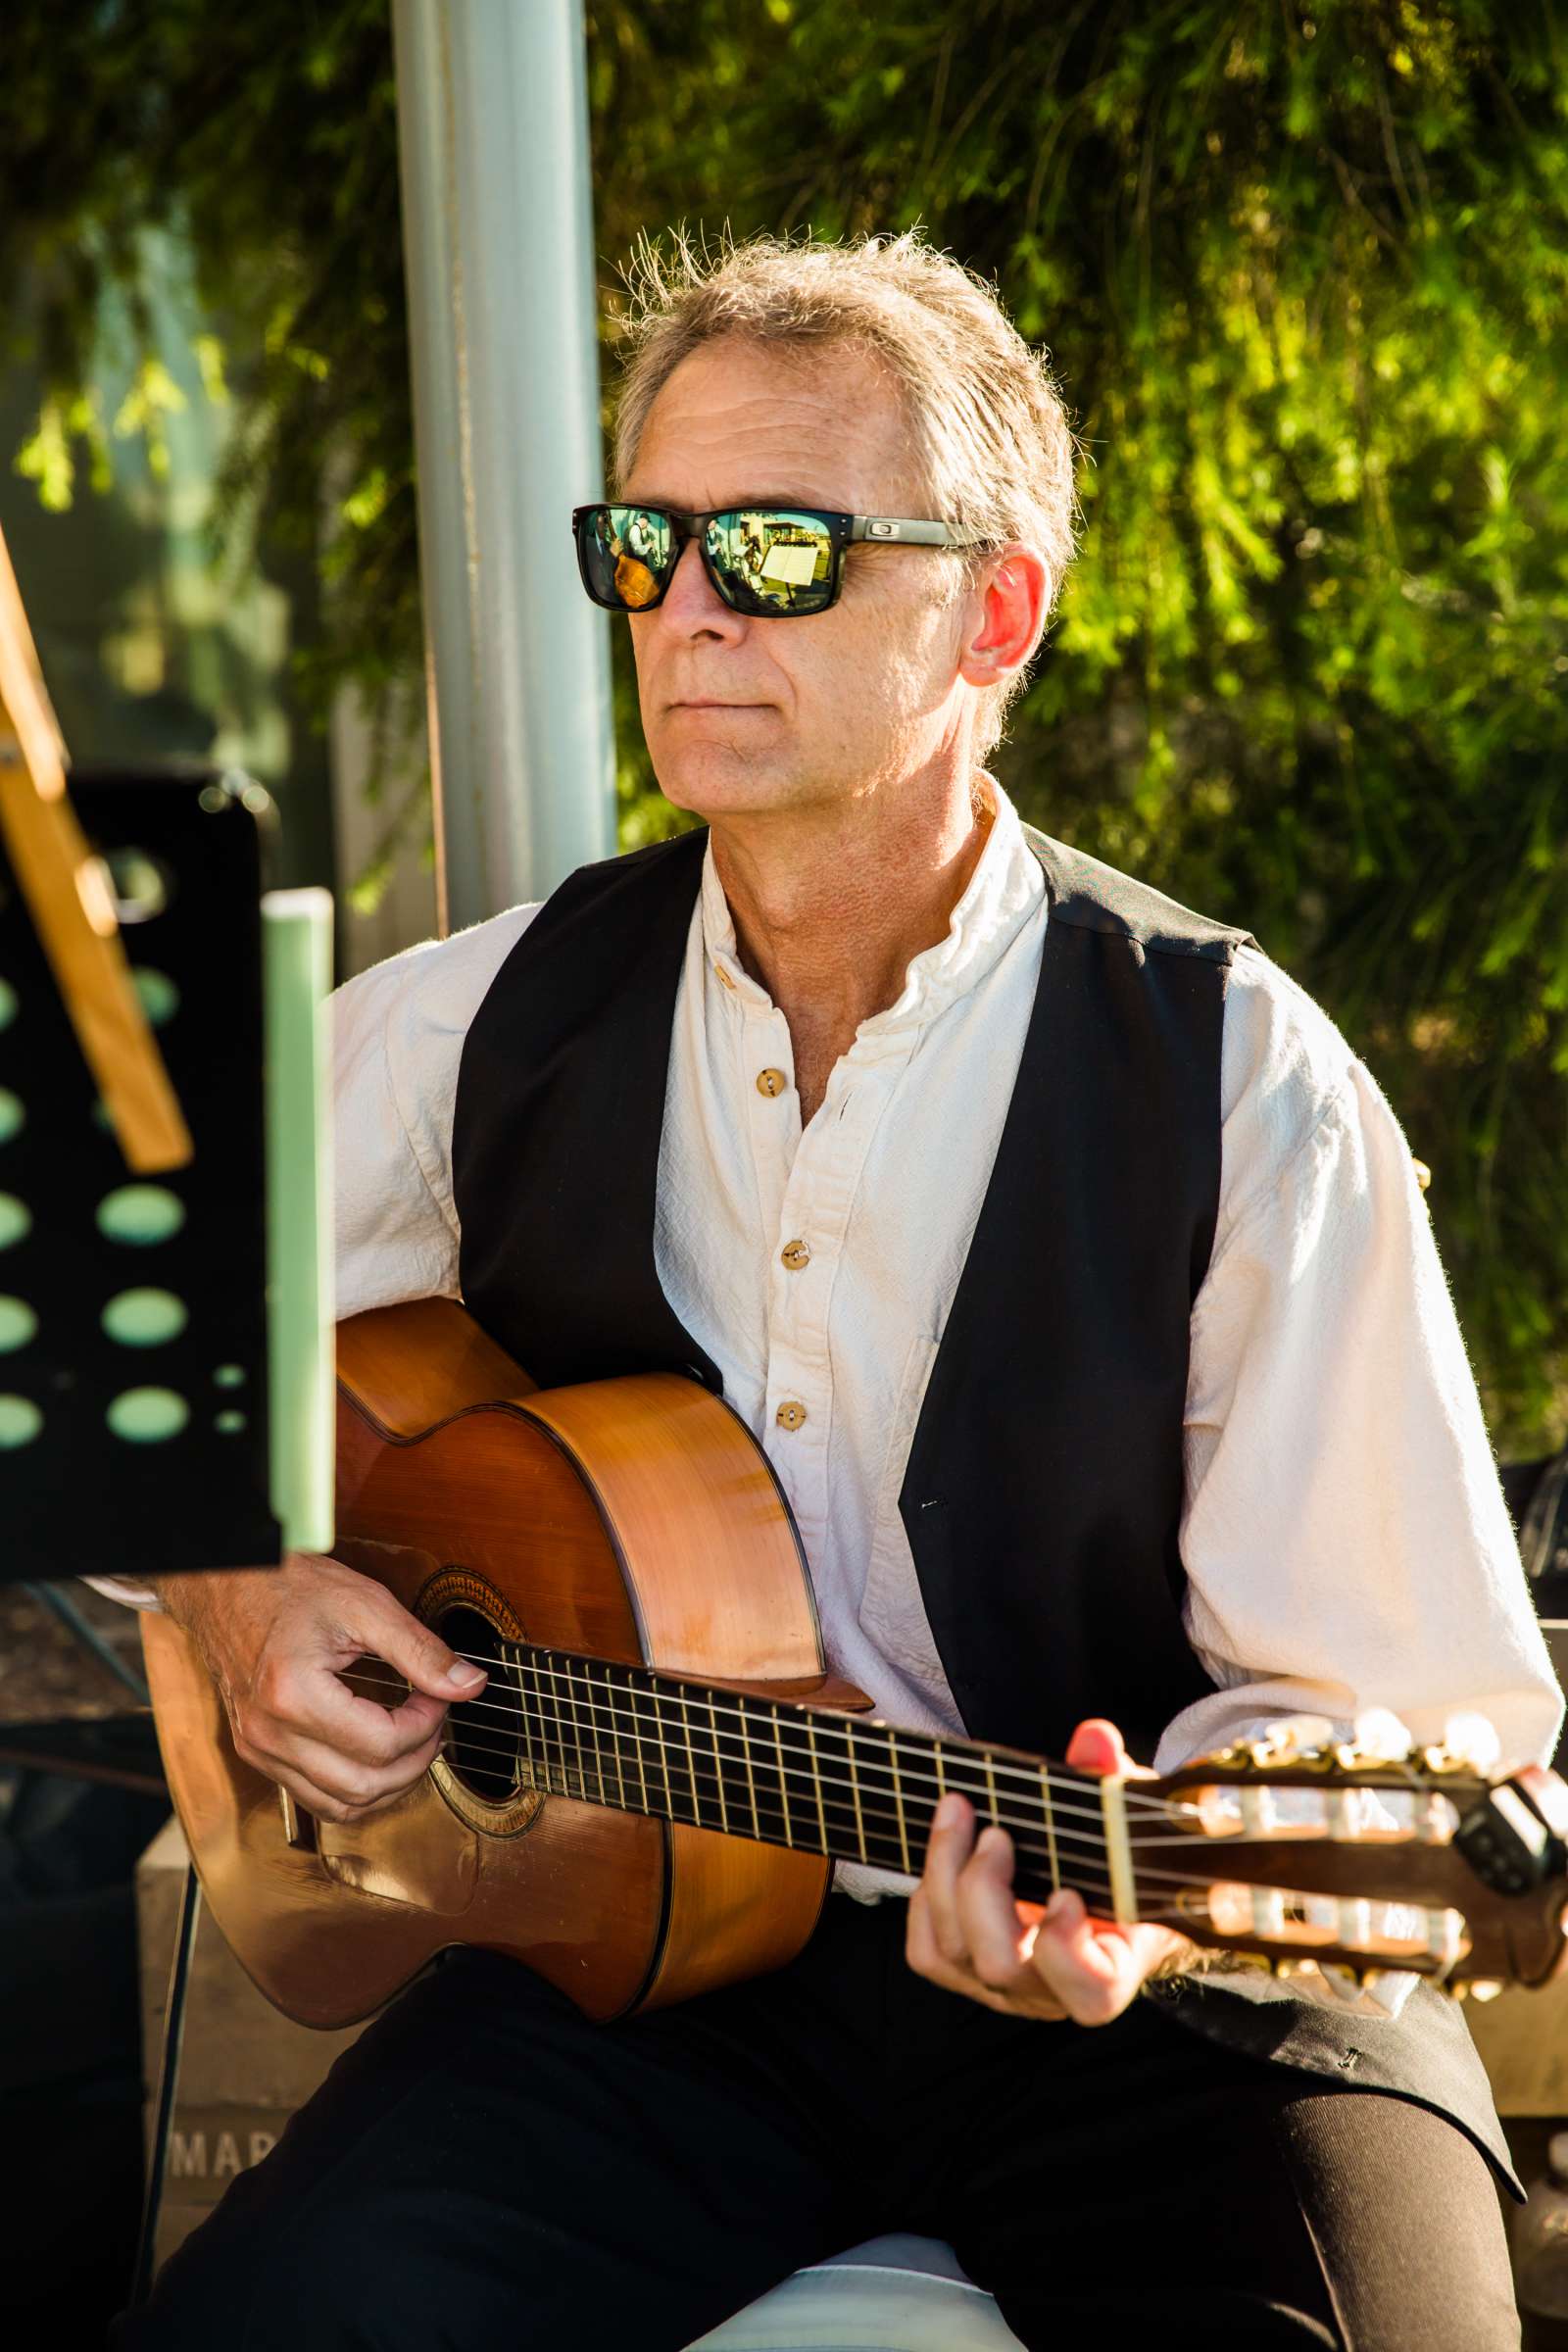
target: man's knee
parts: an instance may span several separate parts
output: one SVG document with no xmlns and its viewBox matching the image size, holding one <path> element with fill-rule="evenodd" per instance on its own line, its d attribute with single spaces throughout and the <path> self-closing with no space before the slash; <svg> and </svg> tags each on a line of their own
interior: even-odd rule
<svg viewBox="0 0 1568 2352">
<path fill-rule="evenodd" d="M 1392 2094 L 1338 2092 L 1293 2100 L 1279 2118 L 1283 2146 L 1346 2340 L 1352 2352 L 1518 2352 L 1519 2330 L 1504 2227 L 1495 2183 L 1486 2160 L 1468 2136 L 1443 2117 Z"/>
</svg>

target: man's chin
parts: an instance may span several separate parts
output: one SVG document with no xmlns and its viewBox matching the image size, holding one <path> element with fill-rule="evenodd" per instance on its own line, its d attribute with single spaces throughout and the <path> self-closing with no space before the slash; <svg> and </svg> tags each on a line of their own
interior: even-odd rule
<svg viewBox="0 0 1568 2352">
<path fill-rule="evenodd" d="M 710 822 L 714 817 L 770 811 L 789 805 L 798 796 L 788 771 L 781 772 L 772 762 L 735 748 L 712 745 L 682 747 L 674 753 L 667 746 L 653 755 L 654 771 L 661 790 L 673 807 Z"/>
</svg>

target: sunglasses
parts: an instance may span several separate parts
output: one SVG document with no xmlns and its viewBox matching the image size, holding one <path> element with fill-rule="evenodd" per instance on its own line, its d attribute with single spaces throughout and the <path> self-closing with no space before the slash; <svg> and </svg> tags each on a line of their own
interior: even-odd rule
<svg viewBox="0 0 1568 2352">
<path fill-rule="evenodd" d="M 854 544 L 962 548 L 978 545 L 946 522 L 864 515 L 764 504 L 699 514 L 631 504 L 600 504 L 574 509 L 572 519 L 578 564 L 584 587 L 594 603 L 612 612 L 644 612 L 662 603 L 687 542 L 697 540 L 706 573 L 723 604 L 744 615 L 772 617 L 803 616 L 829 609 L 841 593 L 845 553 Z"/>
</svg>

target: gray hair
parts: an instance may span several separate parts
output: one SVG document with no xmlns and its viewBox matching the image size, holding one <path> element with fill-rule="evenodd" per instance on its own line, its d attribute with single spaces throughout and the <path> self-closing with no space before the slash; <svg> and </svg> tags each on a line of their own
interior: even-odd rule
<svg viewBox="0 0 1568 2352">
<path fill-rule="evenodd" d="M 666 248 L 642 239 L 626 276 L 628 302 L 622 324 L 627 356 L 616 416 L 612 470 L 617 484 L 628 478 L 653 403 L 678 365 L 702 345 L 728 335 L 762 344 L 841 343 L 865 349 L 884 365 L 902 392 L 914 435 L 921 488 L 931 514 L 955 522 L 986 548 L 1020 541 L 1040 553 L 1050 575 L 1048 606 L 1054 605 L 1076 548 L 1075 439 L 1045 355 L 1031 350 L 1006 317 L 994 288 L 913 232 L 834 243 L 759 236 L 740 244 L 725 240 L 714 253 L 678 232 Z M 976 748 L 985 757 L 1002 733 L 1005 710 L 1026 683 L 1023 670 L 985 694 Z"/>
</svg>

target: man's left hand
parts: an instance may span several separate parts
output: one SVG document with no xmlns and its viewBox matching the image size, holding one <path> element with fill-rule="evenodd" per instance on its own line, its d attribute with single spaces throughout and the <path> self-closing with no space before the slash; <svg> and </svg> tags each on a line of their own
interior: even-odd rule
<svg viewBox="0 0 1568 2352">
<path fill-rule="evenodd" d="M 937 1809 L 923 1876 L 909 1902 L 906 1954 L 911 1969 L 931 1982 L 1005 2014 L 1102 2026 L 1121 2014 L 1150 1976 L 1176 1966 L 1195 1949 L 1185 1938 L 1157 1923 L 1123 1926 L 1089 1917 L 1077 1893 L 1060 1888 L 1046 1906 L 1020 1901 L 1013 1894 L 1014 1848 L 1006 1832 L 991 1826 L 976 1840 L 974 1808 L 951 1792 Z M 1079 1770 L 1146 1778 L 1155 1777 L 1129 1763 L 1119 1733 L 1105 1721 L 1092 1720 L 1078 1726 L 1064 1759 Z"/>
</svg>

